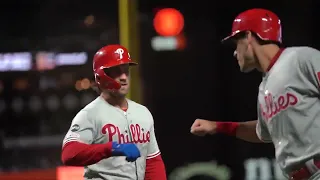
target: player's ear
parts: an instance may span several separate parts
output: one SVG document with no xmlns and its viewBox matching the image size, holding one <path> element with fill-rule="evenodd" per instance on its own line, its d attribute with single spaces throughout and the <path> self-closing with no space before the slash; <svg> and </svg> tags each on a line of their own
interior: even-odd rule
<svg viewBox="0 0 320 180">
<path fill-rule="evenodd" d="M 237 51 L 235 50 L 233 54 L 234 57 L 237 58 Z"/>
<path fill-rule="evenodd" d="M 249 44 L 252 42 L 253 35 L 251 31 L 246 31 L 245 34 L 246 39 Z"/>
</svg>

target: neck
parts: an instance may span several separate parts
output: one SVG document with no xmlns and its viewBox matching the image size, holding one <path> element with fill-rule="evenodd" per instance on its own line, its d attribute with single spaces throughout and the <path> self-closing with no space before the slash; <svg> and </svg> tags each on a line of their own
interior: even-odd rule
<svg viewBox="0 0 320 180">
<path fill-rule="evenodd" d="M 121 97 L 112 96 L 108 93 L 106 92 L 102 92 L 101 95 L 101 97 L 105 100 L 110 104 L 114 106 L 119 108 L 124 109 L 128 108 L 128 106 L 126 98 L 121 96 Z"/>
<path fill-rule="evenodd" d="M 271 61 L 280 49 L 277 45 L 271 44 L 267 44 L 269 45 L 263 45 L 258 48 L 256 52 L 256 56 L 258 60 L 259 64 L 258 70 L 264 72 L 264 73 L 267 72 L 268 68 L 270 65 Z"/>
</svg>

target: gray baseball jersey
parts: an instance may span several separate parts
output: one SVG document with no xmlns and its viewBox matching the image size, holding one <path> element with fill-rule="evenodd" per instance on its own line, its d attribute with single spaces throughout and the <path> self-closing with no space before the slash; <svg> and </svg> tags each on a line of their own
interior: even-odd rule
<svg viewBox="0 0 320 180">
<path fill-rule="evenodd" d="M 93 101 L 81 110 L 75 117 L 72 122 L 71 127 L 64 140 L 63 145 L 72 141 L 78 141 L 90 144 L 101 144 L 109 142 L 127 143 L 132 142 L 136 144 L 140 151 L 141 155 L 135 162 L 127 162 L 124 157 L 110 157 L 102 160 L 95 164 L 85 167 L 84 179 L 97 180 L 143 180 L 145 175 L 146 163 L 146 159 L 158 156 L 160 153 L 154 131 L 154 121 L 151 113 L 146 107 L 130 100 L 128 100 L 128 108 L 126 112 L 109 104 L 100 96 Z"/>
<path fill-rule="evenodd" d="M 276 159 L 284 173 L 286 174 L 303 167 L 305 162 L 315 157 L 320 155 L 320 108 L 319 91 L 320 87 L 319 83 L 320 73 L 320 51 L 309 47 L 293 47 L 284 49 L 269 71 L 265 73 L 262 81 L 259 87 L 258 104 L 258 123 L 256 128 L 257 134 L 262 141 L 269 142 L 274 142 Z"/>
</svg>

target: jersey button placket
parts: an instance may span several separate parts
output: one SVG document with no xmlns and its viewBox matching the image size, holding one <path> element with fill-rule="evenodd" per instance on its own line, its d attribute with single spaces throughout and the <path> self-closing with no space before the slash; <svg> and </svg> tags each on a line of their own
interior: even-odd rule
<svg viewBox="0 0 320 180">
<path fill-rule="evenodd" d="M 130 130 L 130 126 L 131 122 L 129 122 L 128 115 L 128 111 L 127 113 L 125 110 L 124 115 L 127 121 L 128 128 L 128 132 L 130 139 L 130 140 L 133 144 L 133 138 Z M 137 162 L 136 161 L 134 162 L 135 166 L 135 171 L 137 180 L 139 179 L 138 176 L 138 171 L 137 167 L 138 169 Z"/>
</svg>

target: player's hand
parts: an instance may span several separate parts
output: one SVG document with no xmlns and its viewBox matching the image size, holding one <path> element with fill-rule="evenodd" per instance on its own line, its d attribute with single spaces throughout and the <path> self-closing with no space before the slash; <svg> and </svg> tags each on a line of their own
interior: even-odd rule
<svg viewBox="0 0 320 180">
<path fill-rule="evenodd" d="M 112 156 L 126 156 L 126 160 L 130 162 L 132 162 L 136 161 L 136 159 L 140 157 L 140 152 L 136 145 L 132 143 L 120 144 L 113 142 L 112 147 Z"/>
<path fill-rule="evenodd" d="M 216 131 L 216 122 L 207 120 L 200 119 L 196 119 L 192 125 L 191 128 L 191 133 L 198 136 L 203 136 L 207 134 L 214 134 Z"/>
</svg>

